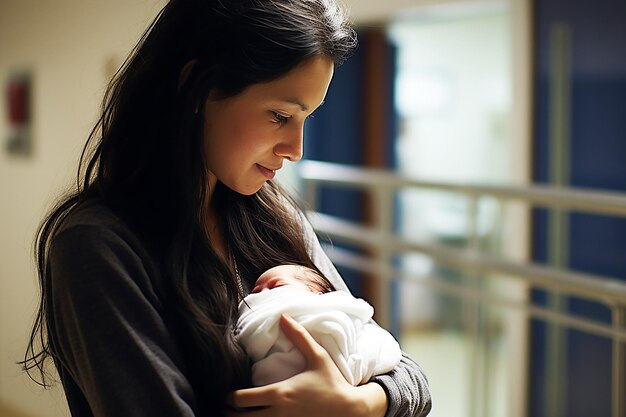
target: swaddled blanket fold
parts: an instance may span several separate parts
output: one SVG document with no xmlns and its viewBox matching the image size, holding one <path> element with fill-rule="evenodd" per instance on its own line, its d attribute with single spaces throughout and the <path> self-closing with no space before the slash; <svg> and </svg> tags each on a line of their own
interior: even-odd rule
<svg viewBox="0 0 626 417">
<path fill-rule="evenodd" d="M 391 371 L 400 362 L 401 352 L 398 344 L 391 334 L 370 321 L 373 315 L 373 309 L 365 300 L 355 298 L 345 291 L 336 291 L 323 294 L 318 294 L 297 288 L 286 286 L 248 295 L 239 305 L 239 319 L 234 333 L 253 361 L 252 372 L 252 383 L 256 386 L 266 385 L 286 379 L 303 371 L 305 367 L 305 359 L 278 327 L 281 314 L 286 314 L 304 326 L 318 343 L 328 352 L 347 381 L 353 385 L 358 385 L 368 382 L 371 377 Z"/>
</svg>

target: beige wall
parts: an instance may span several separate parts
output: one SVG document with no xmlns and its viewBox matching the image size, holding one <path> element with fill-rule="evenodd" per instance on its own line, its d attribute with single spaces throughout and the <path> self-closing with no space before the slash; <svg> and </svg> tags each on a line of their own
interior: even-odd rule
<svg viewBox="0 0 626 417">
<path fill-rule="evenodd" d="M 120 62 L 162 5 L 162 0 L 0 0 L 0 153 L 0 402 L 34 416 L 54 417 L 68 414 L 62 398 L 57 389 L 48 394 L 26 378 L 14 363 L 21 359 L 36 302 L 36 281 L 31 253 L 33 234 L 45 208 L 50 205 L 54 196 L 71 181 L 82 145 L 95 119 L 107 79 L 106 63 L 112 59 Z M 31 158 L 17 158 L 8 156 L 4 149 L 7 133 L 5 85 L 8 75 L 21 70 L 31 71 L 33 76 L 34 152 Z"/>
</svg>

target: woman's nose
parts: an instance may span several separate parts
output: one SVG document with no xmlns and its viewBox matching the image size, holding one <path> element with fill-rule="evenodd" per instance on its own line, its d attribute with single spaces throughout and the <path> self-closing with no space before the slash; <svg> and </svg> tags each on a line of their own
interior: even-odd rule
<svg viewBox="0 0 626 417">
<path fill-rule="evenodd" d="M 292 162 L 298 161 L 302 158 L 303 150 L 303 132 L 304 124 L 298 126 L 294 126 L 291 130 L 285 131 L 285 135 L 279 143 L 275 146 L 274 153 L 278 156 L 285 158 Z"/>
</svg>

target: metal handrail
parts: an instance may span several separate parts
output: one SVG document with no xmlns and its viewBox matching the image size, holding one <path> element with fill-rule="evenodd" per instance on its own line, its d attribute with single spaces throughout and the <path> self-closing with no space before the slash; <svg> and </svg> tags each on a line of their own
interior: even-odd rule
<svg viewBox="0 0 626 417">
<path fill-rule="evenodd" d="M 626 196 L 620 193 L 585 189 L 578 189 L 574 190 L 570 188 L 545 185 L 533 185 L 529 186 L 461 183 L 452 183 L 412 179 L 380 169 L 365 169 L 324 162 L 307 160 L 300 162 L 298 168 L 300 176 L 305 180 L 336 185 L 371 189 L 381 187 L 394 189 L 403 188 L 417 188 L 444 191 L 473 196 L 489 196 L 503 199 L 520 200 L 540 206 L 565 209 L 600 214 L 620 216 L 626 216 Z"/>
<path fill-rule="evenodd" d="M 603 337 L 613 338 L 622 342 L 626 342 L 626 332 L 623 328 L 600 323 L 595 320 L 582 317 L 577 317 L 567 313 L 553 311 L 549 308 L 532 305 L 509 298 L 502 297 L 471 289 L 441 280 L 427 279 L 431 276 L 425 276 L 404 270 L 379 261 L 373 260 L 365 256 L 356 254 L 350 251 L 325 244 L 325 251 L 333 261 L 357 271 L 368 273 L 375 271 L 381 272 L 380 277 L 384 279 L 397 279 L 410 282 L 418 282 L 422 285 L 450 294 L 462 297 L 466 299 L 479 300 L 490 304 L 520 310 L 533 317 L 540 318 L 588 332 L 588 333 Z"/>
<path fill-rule="evenodd" d="M 399 269 L 391 261 L 394 255 L 412 252 L 422 253 L 439 262 L 468 271 L 465 285 L 448 284 L 443 280 L 422 280 L 423 284 L 475 301 L 474 320 L 468 329 L 476 341 L 480 339 L 480 304 L 485 303 L 515 308 L 530 316 L 543 319 L 552 324 L 563 326 L 610 338 L 612 342 L 612 365 L 613 393 L 612 416 L 626 417 L 626 407 L 620 398 L 626 384 L 626 282 L 617 278 L 583 273 L 526 262 L 518 262 L 492 257 L 477 250 L 476 229 L 478 201 L 484 197 L 496 198 L 500 204 L 509 200 L 517 200 L 529 207 L 541 207 L 552 209 L 555 217 L 573 211 L 603 215 L 626 217 L 626 195 L 614 192 L 541 185 L 522 186 L 518 185 L 469 184 L 416 180 L 382 170 L 366 169 L 315 161 L 302 161 L 299 166 L 299 172 L 306 185 L 312 204 L 316 194 L 316 186 L 321 184 L 362 189 L 372 194 L 375 211 L 375 226 L 367 227 L 319 213 L 308 214 L 315 229 L 335 239 L 365 247 L 376 256 L 369 258 L 331 249 L 329 253 L 333 259 L 354 269 L 366 271 L 376 270 L 382 279 L 379 289 L 386 292 L 385 280 L 390 279 L 414 279 L 415 275 L 404 269 Z M 404 238 L 395 234 L 390 220 L 391 202 L 395 192 L 406 188 L 441 191 L 465 196 L 469 199 L 468 247 L 461 249 Z M 612 316 L 610 323 L 575 316 L 556 305 L 538 306 L 527 301 L 509 300 L 481 289 L 480 280 L 486 278 L 479 273 L 495 273 L 521 279 L 528 286 L 603 302 L 610 307 Z M 473 363 L 487 364 L 479 351 L 475 349 Z M 554 388 L 556 381 L 553 377 L 548 383 Z"/>
<path fill-rule="evenodd" d="M 530 263 L 513 262 L 482 255 L 474 251 L 454 249 L 445 246 L 400 238 L 384 230 L 362 226 L 323 214 L 310 212 L 309 216 L 316 229 L 334 237 L 378 249 L 397 252 L 418 251 L 444 263 L 484 272 L 495 272 L 519 277 L 534 285 L 540 285 L 549 289 L 566 290 L 574 294 L 596 299 L 610 305 L 626 305 L 626 283 L 617 278 L 570 271 Z M 509 186 L 462 184 L 414 180 L 383 170 L 357 168 L 319 161 L 302 161 L 299 165 L 299 173 L 304 181 L 368 189 L 425 188 L 464 194 L 475 198 L 486 195 L 502 199 L 521 199 L 530 203 L 555 208 L 621 216 L 626 216 L 626 196 L 618 193 L 571 189 L 551 186 Z"/>
<path fill-rule="evenodd" d="M 412 252 L 419 252 L 451 266 L 470 268 L 478 272 L 490 272 L 519 277 L 532 285 L 539 285 L 544 288 L 569 292 L 571 294 L 596 299 L 610 305 L 626 305 L 626 283 L 610 277 L 575 272 L 529 263 L 516 262 L 493 258 L 473 251 L 454 249 L 439 244 L 422 242 L 411 240 L 386 233 L 331 216 L 309 211 L 307 215 L 316 230 L 330 237 L 346 243 L 358 243 L 370 249 L 382 249 L 389 250 L 395 253 Z"/>
</svg>

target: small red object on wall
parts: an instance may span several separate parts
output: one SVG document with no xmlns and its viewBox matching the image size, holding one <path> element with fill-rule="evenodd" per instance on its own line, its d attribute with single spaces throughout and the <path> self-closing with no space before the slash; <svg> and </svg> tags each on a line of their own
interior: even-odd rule
<svg viewBox="0 0 626 417">
<path fill-rule="evenodd" d="M 24 155 L 30 155 L 32 150 L 31 137 L 31 105 L 30 76 L 25 73 L 20 73 L 9 78 L 6 90 L 7 110 L 7 117 L 9 125 L 9 134 L 6 145 L 6 149 L 9 154 Z"/>
<path fill-rule="evenodd" d="M 25 79 L 15 77 L 9 81 L 8 93 L 9 111 L 9 122 L 11 126 L 21 126 L 27 123 L 28 118 L 29 92 L 29 86 Z"/>
</svg>

